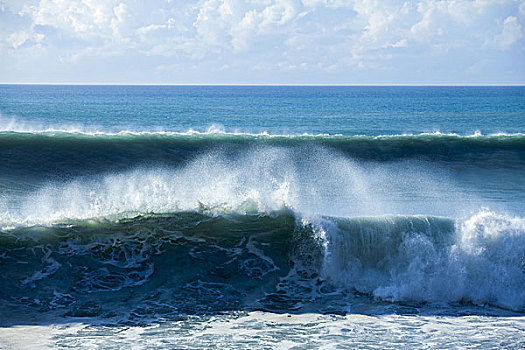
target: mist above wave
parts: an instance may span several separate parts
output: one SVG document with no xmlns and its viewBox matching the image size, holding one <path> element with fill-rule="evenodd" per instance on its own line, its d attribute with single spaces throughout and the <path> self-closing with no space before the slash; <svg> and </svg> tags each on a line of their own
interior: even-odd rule
<svg viewBox="0 0 525 350">
<path fill-rule="evenodd" d="M 253 147 L 242 153 L 228 154 L 227 150 L 206 153 L 178 168 L 163 167 L 145 168 L 78 178 L 67 182 L 49 182 L 42 188 L 0 199 L 0 208 L 4 208 L 0 220 L 4 226 L 50 224 L 70 219 L 106 218 L 127 216 L 139 213 L 166 213 L 195 210 L 214 214 L 229 213 L 265 213 L 286 208 L 296 212 L 344 217 L 392 214 L 456 215 L 461 212 L 479 209 L 475 202 L 472 206 L 467 202 L 476 197 L 461 190 L 445 170 L 426 162 L 401 162 L 388 164 L 358 163 L 341 155 L 319 147 L 292 149 L 277 147 Z"/>
</svg>

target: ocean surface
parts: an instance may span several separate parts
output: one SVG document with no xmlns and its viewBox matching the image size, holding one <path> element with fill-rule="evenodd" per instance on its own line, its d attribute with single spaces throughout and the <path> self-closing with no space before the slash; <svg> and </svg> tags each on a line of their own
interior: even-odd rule
<svg viewBox="0 0 525 350">
<path fill-rule="evenodd" d="M 86 86 L 0 85 L 0 349 L 39 348 L 342 348 L 498 348 L 525 348 L 525 87 L 456 87 Z"/>
</svg>

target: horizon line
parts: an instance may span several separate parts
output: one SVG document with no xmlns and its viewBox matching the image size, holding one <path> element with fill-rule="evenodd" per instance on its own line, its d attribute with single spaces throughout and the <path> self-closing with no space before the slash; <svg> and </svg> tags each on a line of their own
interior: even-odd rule
<svg viewBox="0 0 525 350">
<path fill-rule="evenodd" d="M 162 83 L 0 83 L 0 85 L 26 85 L 49 86 L 182 86 L 210 86 L 253 87 L 307 87 L 524 87 L 525 83 L 521 84 L 251 84 L 235 83 L 231 84 L 227 83 L 178 84 Z"/>
</svg>

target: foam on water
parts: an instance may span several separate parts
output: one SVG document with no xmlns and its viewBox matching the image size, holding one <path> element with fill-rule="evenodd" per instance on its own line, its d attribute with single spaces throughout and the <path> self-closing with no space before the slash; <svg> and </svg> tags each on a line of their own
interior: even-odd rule
<svg viewBox="0 0 525 350">
<path fill-rule="evenodd" d="M 260 312 L 251 312 L 244 314 L 228 314 L 220 316 L 196 318 L 157 325 L 145 326 L 116 326 L 108 327 L 84 321 L 61 325 L 22 326 L 7 328 L 0 328 L 0 340 L 7 348 L 20 349 L 32 349 L 36 343 L 42 348 L 75 347 L 94 349 L 105 347 L 176 348 L 208 349 L 214 347 L 234 349 L 245 349 L 259 347 L 278 349 L 303 348 L 331 348 L 338 343 L 342 347 L 365 349 L 377 349 L 378 345 L 385 349 L 397 349 L 401 346 L 407 349 L 436 348 L 465 348 L 474 347 L 482 349 L 504 348 L 509 349 L 522 349 L 525 345 L 523 334 L 525 330 L 525 321 L 523 317 L 457 316 L 427 316 L 387 315 L 373 316 L 353 315 L 341 316 L 310 314 L 291 315 Z"/>
<path fill-rule="evenodd" d="M 68 125 L 63 123 L 54 125 L 50 125 L 32 120 L 25 120 L 12 116 L 7 116 L 0 113 L 0 132 L 32 133 L 54 133 L 58 132 L 67 133 L 97 133 L 97 127 L 87 127 L 80 124 Z"/>
<path fill-rule="evenodd" d="M 469 133 L 443 132 L 436 130 L 429 132 L 422 132 L 418 133 L 408 132 L 389 134 L 381 134 L 372 136 L 364 134 L 314 133 L 305 132 L 299 133 L 277 133 L 266 130 L 255 132 L 243 131 L 236 128 L 227 128 L 223 125 L 219 123 L 212 123 L 207 126 L 200 129 L 194 128 L 190 128 L 186 130 L 154 129 L 121 129 L 113 131 L 106 128 L 100 127 L 93 125 L 86 125 L 78 123 L 70 124 L 52 124 L 40 122 L 33 120 L 26 120 L 12 116 L 7 116 L 0 113 L 0 133 L 43 134 L 53 135 L 56 134 L 73 134 L 91 136 L 160 135 L 185 136 L 227 135 L 232 136 L 246 136 L 276 138 L 302 138 L 306 137 L 317 138 L 346 138 L 350 137 L 359 138 L 371 138 L 378 139 L 401 138 L 422 137 L 426 136 L 463 138 L 500 137 L 524 136 L 525 134 L 521 133 L 511 133 L 503 132 L 483 133 L 479 130 Z"/>
<path fill-rule="evenodd" d="M 371 294 L 380 300 L 449 303 L 471 302 L 479 305 L 488 304 L 525 312 L 525 218 L 509 216 L 487 211 L 480 211 L 474 215 L 454 222 L 448 219 L 421 217 L 389 217 L 334 220 L 330 218 L 307 222 L 314 226 L 318 236 L 323 239 L 325 250 L 322 276 L 342 287 Z"/>
</svg>

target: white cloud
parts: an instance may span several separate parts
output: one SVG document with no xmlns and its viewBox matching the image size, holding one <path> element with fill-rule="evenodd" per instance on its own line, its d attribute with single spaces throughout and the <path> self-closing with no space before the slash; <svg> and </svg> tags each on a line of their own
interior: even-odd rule
<svg viewBox="0 0 525 350">
<path fill-rule="evenodd" d="M 23 12 L 28 14 L 33 20 L 34 24 L 54 27 L 62 31 L 73 32 L 82 37 L 88 37 L 92 34 L 96 34 L 107 27 L 109 18 L 108 14 L 112 6 L 108 6 L 107 2 L 87 0 L 43 0 L 36 6 L 27 7 Z"/>
<path fill-rule="evenodd" d="M 516 16 L 510 16 L 505 19 L 503 23 L 503 27 L 502 31 L 500 35 L 495 38 L 502 49 L 507 49 L 516 42 L 523 37 L 522 27 L 518 20 Z"/>
<path fill-rule="evenodd" d="M 12 33 L 8 36 L 7 41 L 12 47 L 16 49 L 22 45 L 29 39 L 30 39 L 30 34 L 24 31 L 20 31 Z"/>
<path fill-rule="evenodd" d="M 510 64 L 524 58 L 523 23 L 525 19 L 525 2 L 513 0 L 484 0 L 462 1 L 430 0 L 413 1 L 389 0 L 381 1 L 371 0 L 154 0 L 143 2 L 128 0 L 2 0 L 0 10 L 0 53 L 5 64 L 0 73 L 16 80 L 15 74 L 30 76 L 31 60 L 46 60 L 49 65 L 61 64 L 59 58 L 69 60 L 78 73 L 80 79 L 100 79 L 104 76 L 82 75 L 89 65 L 100 65 L 110 60 L 124 73 L 126 65 L 116 63 L 125 61 L 144 70 L 144 78 L 168 79 L 172 82 L 187 82 L 191 70 L 182 67 L 193 67 L 202 74 L 220 71 L 240 80 L 248 78 L 247 70 L 259 71 L 265 78 L 278 80 L 284 77 L 317 80 L 337 78 L 350 82 L 380 82 L 389 75 L 388 81 L 403 83 L 402 79 L 416 71 L 442 77 L 445 62 L 451 78 L 457 79 L 459 72 L 494 73 L 495 56 Z M 511 76 L 524 80 L 524 69 L 513 65 Z M 300 76 L 282 75 L 278 72 L 297 72 Z M 168 70 L 157 67 L 173 67 Z"/>
</svg>

